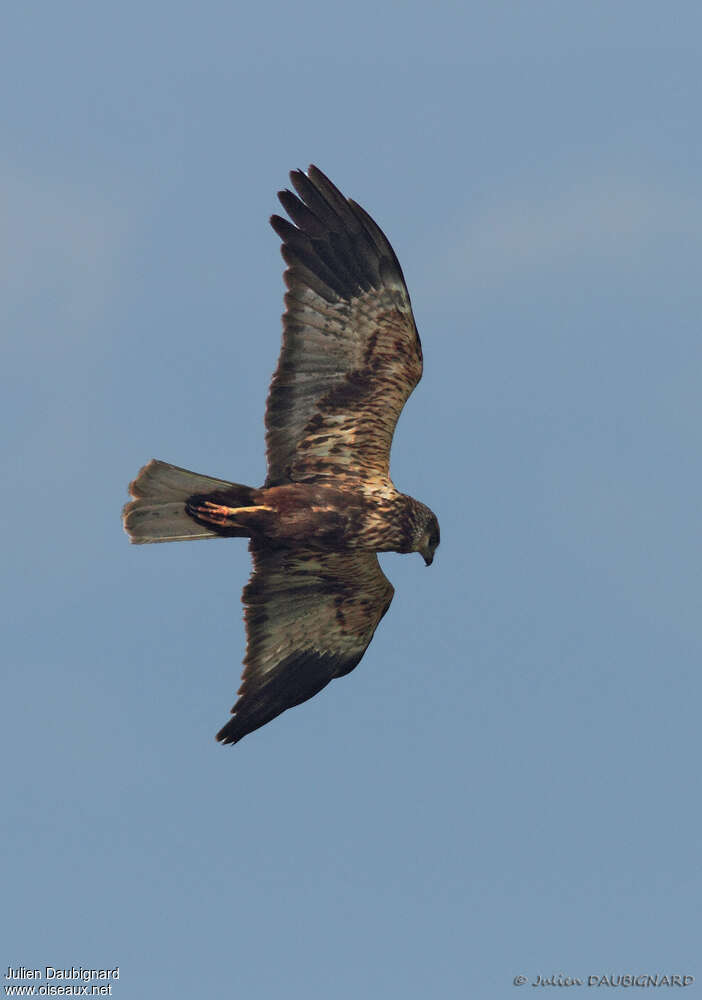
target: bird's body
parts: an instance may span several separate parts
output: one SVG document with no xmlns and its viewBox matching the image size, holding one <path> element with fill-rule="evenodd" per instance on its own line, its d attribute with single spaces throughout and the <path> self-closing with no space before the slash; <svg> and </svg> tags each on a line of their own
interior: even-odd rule
<svg viewBox="0 0 702 1000">
<path fill-rule="evenodd" d="M 407 553 L 411 551 L 416 522 L 426 508 L 412 498 L 400 493 L 392 487 L 359 483 L 354 490 L 328 484 L 291 483 L 254 490 L 246 496 L 244 505 L 238 505 L 239 494 L 236 487 L 189 498 L 185 510 L 198 523 L 216 529 L 218 534 L 236 536 L 245 530 L 245 536 L 264 541 L 272 546 L 297 546 L 326 551 L 362 551 Z"/>
<path fill-rule="evenodd" d="M 377 551 L 420 552 L 429 565 L 439 541 L 438 520 L 427 506 L 396 490 L 389 476 L 390 448 L 399 413 L 422 373 L 422 352 L 400 266 L 384 234 L 358 204 L 346 199 L 318 169 L 310 166 L 307 175 L 295 170 L 290 176 L 299 197 L 286 190 L 278 196 L 296 226 L 276 215 L 270 221 L 283 240 L 287 288 L 282 353 L 272 381 L 266 410 L 268 477 L 258 489 L 204 476 L 152 459 L 129 487 L 134 500 L 125 507 L 124 524 L 132 542 L 141 543 L 217 537 L 248 537 L 255 567 L 243 595 L 248 638 L 244 675 L 232 718 L 217 735 L 222 742 L 233 743 L 287 709 L 314 695 L 333 678 L 348 673 L 360 660 L 392 598 L 393 588 L 379 567 Z"/>
</svg>

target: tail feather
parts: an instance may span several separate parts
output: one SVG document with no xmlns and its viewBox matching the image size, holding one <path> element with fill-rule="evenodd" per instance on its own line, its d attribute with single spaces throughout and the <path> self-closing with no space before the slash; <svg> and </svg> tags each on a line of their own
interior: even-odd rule
<svg viewBox="0 0 702 1000">
<path fill-rule="evenodd" d="M 187 512 L 187 502 L 193 495 L 225 490 L 241 498 L 242 505 L 248 502 L 256 491 L 250 488 L 219 479 L 200 475 L 155 459 L 144 466 L 128 489 L 134 499 L 123 508 L 123 525 L 132 543 L 139 544 L 218 537 L 221 533 L 194 520 Z"/>
</svg>

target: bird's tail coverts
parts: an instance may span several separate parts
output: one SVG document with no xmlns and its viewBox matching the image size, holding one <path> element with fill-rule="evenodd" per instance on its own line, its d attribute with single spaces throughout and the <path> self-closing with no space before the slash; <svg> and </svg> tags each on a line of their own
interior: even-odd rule
<svg viewBox="0 0 702 1000">
<path fill-rule="evenodd" d="M 207 495 L 194 495 L 186 502 L 186 511 L 196 522 L 208 530 L 213 529 L 217 534 L 227 537 L 252 537 L 260 531 L 264 522 L 261 519 L 272 513 L 272 508 L 264 504 L 253 502 L 253 497 L 249 495 L 248 502 L 241 490 L 248 490 L 251 495 L 259 492 L 247 487 L 231 487 L 216 491 Z"/>
<path fill-rule="evenodd" d="M 138 544 L 218 537 L 222 533 L 195 521 L 187 512 L 187 503 L 195 495 L 225 490 L 230 497 L 236 495 L 242 505 L 250 502 L 252 494 L 256 492 L 252 488 L 195 473 L 159 460 L 153 459 L 143 467 L 129 488 L 134 499 L 124 507 L 123 514 L 124 527 L 132 543 Z"/>
</svg>

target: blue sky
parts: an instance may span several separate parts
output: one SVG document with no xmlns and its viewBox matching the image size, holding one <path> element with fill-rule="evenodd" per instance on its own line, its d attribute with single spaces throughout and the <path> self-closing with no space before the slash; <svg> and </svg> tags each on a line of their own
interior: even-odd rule
<svg viewBox="0 0 702 1000">
<path fill-rule="evenodd" d="M 607 3 L 358 3 L 346 9 L 320 3 L 87 4 L 68 0 L 60 5 L 19 4 L 3 13 L 0 271 L 4 448 L 4 921 L 0 965 L 121 967 L 113 995 L 124 998 L 214 996 L 310 998 L 512 996 L 514 976 L 673 973 L 702 977 L 699 950 L 700 851 L 699 720 L 702 625 L 700 253 L 702 249 L 700 12 L 697 4 Z M 263 409 L 279 346 L 283 288 L 277 239 L 266 223 L 290 168 L 316 163 L 378 220 L 402 261 L 423 342 L 426 374 L 400 420 L 391 462 L 394 482 L 438 512 L 443 542 L 429 571 L 418 556 L 382 558 L 397 595 L 364 660 L 351 675 L 229 750 L 213 742 L 235 697 L 244 645 L 240 597 L 250 562 L 241 542 L 130 548 L 118 521 L 128 482 L 150 456 L 252 485 L 264 479 Z"/>
</svg>

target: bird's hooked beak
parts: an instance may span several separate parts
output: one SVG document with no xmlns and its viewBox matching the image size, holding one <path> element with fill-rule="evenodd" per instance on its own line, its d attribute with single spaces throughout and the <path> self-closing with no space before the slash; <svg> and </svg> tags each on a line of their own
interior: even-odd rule
<svg viewBox="0 0 702 1000">
<path fill-rule="evenodd" d="M 428 555 L 423 555 L 424 560 L 427 567 L 431 565 L 433 561 L 433 553 L 432 553 Z"/>
</svg>

